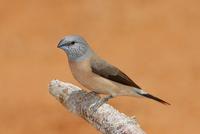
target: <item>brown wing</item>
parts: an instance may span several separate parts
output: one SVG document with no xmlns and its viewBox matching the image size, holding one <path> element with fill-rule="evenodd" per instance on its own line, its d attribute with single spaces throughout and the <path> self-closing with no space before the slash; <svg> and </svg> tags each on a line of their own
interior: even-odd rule
<svg viewBox="0 0 200 134">
<path fill-rule="evenodd" d="M 107 79 L 123 84 L 128 86 L 132 86 L 136 88 L 141 89 L 137 84 L 132 81 L 129 77 L 117 68 L 109 64 L 105 61 L 100 59 L 96 60 L 92 59 L 94 60 L 91 60 L 91 64 L 92 72 L 101 76 Z"/>
</svg>

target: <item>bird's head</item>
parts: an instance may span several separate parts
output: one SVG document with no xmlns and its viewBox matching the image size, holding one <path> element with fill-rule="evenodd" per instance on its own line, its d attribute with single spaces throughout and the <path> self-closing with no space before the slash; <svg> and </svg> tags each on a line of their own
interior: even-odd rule
<svg viewBox="0 0 200 134">
<path fill-rule="evenodd" d="M 88 55 L 91 51 L 89 46 L 87 42 L 80 36 L 76 35 L 68 35 L 70 36 L 65 36 L 59 43 L 57 47 L 63 50 L 64 50 L 64 51 L 68 56 L 69 60 L 76 60 L 81 59 L 81 57 L 83 58 Z"/>
</svg>

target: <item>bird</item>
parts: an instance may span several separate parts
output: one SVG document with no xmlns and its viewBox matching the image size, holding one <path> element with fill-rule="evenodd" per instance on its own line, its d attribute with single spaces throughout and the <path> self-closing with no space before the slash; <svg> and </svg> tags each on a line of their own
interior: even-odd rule
<svg viewBox="0 0 200 134">
<path fill-rule="evenodd" d="M 72 74 L 76 80 L 86 88 L 90 90 L 92 94 L 103 94 L 107 96 L 103 98 L 100 101 L 96 106 L 97 109 L 99 107 L 110 99 L 114 97 L 121 96 L 127 96 L 142 97 L 151 99 L 166 105 L 170 105 L 171 104 L 147 92 L 142 88 L 135 83 L 129 76 L 124 73 L 119 69 L 113 65 L 108 63 L 108 62 L 96 54 L 85 39 L 79 35 L 67 35 L 58 42 L 57 48 L 63 49 L 68 58 L 68 61 Z"/>
</svg>

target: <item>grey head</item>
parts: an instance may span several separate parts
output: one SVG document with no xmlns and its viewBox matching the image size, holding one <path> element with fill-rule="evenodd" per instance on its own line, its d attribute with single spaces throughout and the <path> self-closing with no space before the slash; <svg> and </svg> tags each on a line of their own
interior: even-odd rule
<svg viewBox="0 0 200 134">
<path fill-rule="evenodd" d="M 78 35 L 68 35 L 70 36 L 65 36 L 59 43 L 57 47 L 63 50 L 64 50 L 64 51 L 68 56 L 69 60 L 76 61 L 80 61 L 85 59 L 89 57 L 90 55 L 91 57 L 92 51 L 89 46 L 87 42 L 82 37 Z"/>
</svg>

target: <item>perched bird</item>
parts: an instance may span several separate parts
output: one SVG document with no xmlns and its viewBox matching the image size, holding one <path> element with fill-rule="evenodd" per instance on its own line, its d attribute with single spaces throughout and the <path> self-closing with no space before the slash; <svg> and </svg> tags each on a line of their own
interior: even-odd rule
<svg viewBox="0 0 200 134">
<path fill-rule="evenodd" d="M 155 100 L 161 103 L 170 105 L 169 104 L 169 103 L 163 100 L 148 93 L 141 88 L 124 73 L 121 71 L 116 67 L 108 63 L 104 60 L 99 57 L 91 48 L 84 38 L 80 36 L 76 35 L 68 35 L 70 36 L 65 36 L 59 43 L 57 47 L 63 50 L 67 55 L 71 71 L 76 80 L 80 82 L 83 86 L 92 91 L 91 93 L 102 94 L 106 94 L 107 96 L 102 99 L 101 103 L 99 103 L 97 107 L 101 106 L 104 102 L 108 101 L 111 98 L 118 96 L 140 96 Z"/>
</svg>

